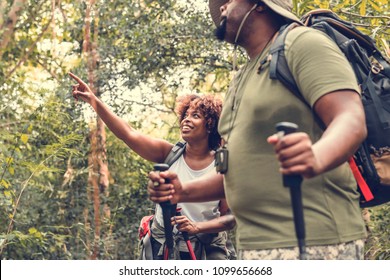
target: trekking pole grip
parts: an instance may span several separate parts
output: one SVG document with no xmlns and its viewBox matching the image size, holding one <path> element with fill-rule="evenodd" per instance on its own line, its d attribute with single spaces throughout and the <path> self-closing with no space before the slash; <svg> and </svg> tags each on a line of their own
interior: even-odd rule
<svg viewBox="0 0 390 280">
<path fill-rule="evenodd" d="M 303 209 L 301 188 L 301 184 L 303 179 L 301 175 L 283 175 L 283 184 L 285 187 L 289 187 L 294 220 L 295 230 L 298 242 L 299 256 L 300 260 L 307 259 L 305 241 L 305 227 Z M 285 135 L 296 132 L 298 128 L 296 124 L 288 122 L 282 122 L 276 124 L 276 129 L 278 132 L 279 137 L 283 137 Z"/>
<path fill-rule="evenodd" d="M 167 252 L 167 259 L 173 259 L 173 248 L 174 244 L 173 239 L 173 228 L 171 224 L 171 219 L 175 214 L 176 209 L 176 205 L 170 203 L 169 199 L 168 201 L 163 202 L 159 203 L 162 209 L 163 215 L 164 228 L 165 240 Z M 155 164 L 154 167 L 154 171 L 159 171 L 159 172 L 168 170 L 169 169 L 169 165 L 165 164 Z M 165 183 L 169 183 L 169 180 L 165 179 Z"/>
<path fill-rule="evenodd" d="M 292 133 L 297 132 L 299 126 L 295 124 L 290 122 L 281 122 L 276 124 L 276 129 L 278 133 L 279 138 Z M 302 176 L 300 175 L 283 175 L 283 185 L 286 187 L 296 187 L 301 185 L 302 180 Z"/>
<path fill-rule="evenodd" d="M 169 165 L 165 164 L 154 164 L 153 167 L 154 167 L 154 171 L 163 172 L 163 171 L 167 171 L 169 169 Z M 167 201 L 166 201 L 159 203 L 161 207 L 162 206 L 167 206 L 172 205 L 169 200 Z M 169 180 L 167 179 L 165 179 L 165 183 L 169 183 Z"/>
</svg>

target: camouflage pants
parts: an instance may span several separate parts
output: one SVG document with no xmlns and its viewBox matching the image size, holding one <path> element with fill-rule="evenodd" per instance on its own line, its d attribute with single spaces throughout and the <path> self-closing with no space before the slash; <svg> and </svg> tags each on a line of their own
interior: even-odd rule
<svg viewBox="0 0 390 280">
<path fill-rule="evenodd" d="M 334 245 L 318 246 L 310 246 L 306 247 L 307 259 L 312 260 L 364 260 L 364 240 L 361 239 L 345 243 L 342 243 Z M 283 248 L 264 250 L 239 250 L 238 254 L 238 258 L 242 260 L 299 260 L 299 251 L 297 246 L 292 248 Z"/>
</svg>

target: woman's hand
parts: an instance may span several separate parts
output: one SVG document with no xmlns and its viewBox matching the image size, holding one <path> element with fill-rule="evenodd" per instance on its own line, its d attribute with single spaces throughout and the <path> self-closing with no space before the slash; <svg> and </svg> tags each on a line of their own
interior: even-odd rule
<svg viewBox="0 0 390 280">
<path fill-rule="evenodd" d="M 197 223 L 190 220 L 185 216 L 176 216 L 171 218 L 173 227 L 175 224 L 177 228 L 180 232 L 186 232 L 192 235 L 198 234 L 200 231 L 200 230 L 197 225 Z"/>
<path fill-rule="evenodd" d="M 69 76 L 73 78 L 78 84 L 73 85 L 72 88 L 72 93 L 73 97 L 77 100 L 80 98 L 84 101 L 90 104 L 95 96 L 95 95 L 86 83 L 73 73 L 69 72 Z"/>
</svg>

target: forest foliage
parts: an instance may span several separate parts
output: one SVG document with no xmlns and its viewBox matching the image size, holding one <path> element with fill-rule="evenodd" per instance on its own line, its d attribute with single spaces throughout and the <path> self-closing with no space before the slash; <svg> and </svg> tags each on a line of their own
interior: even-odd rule
<svg viewBox="0 0 390 280">
<path fill-rule="evenodd" d="M 231 46 L 214 40 L 212 20 L 208 14 L 207 1 L 141 0 L 0 0 L 0 245 L 0 259 L 136 259 L 138 255 L 138 227 L 141 217 L 151 212 L 153 207 L 146 194 L 147 175 L 152 166 L 133 152 L 110 132 L 85 104 L 75 102 L 71 96 L 71 81 L 67 74 L 70 70 L 89 82 L 96 94 L 133 127 L 153 136 L 165 138 L 173 143 L 179 139 L 178 126 L 173 109 L 177 95 L 192 92 L 205 92 L 224 96 L 231 74 L 232 65 Z M 390 24 L 389 4 L 387 0 L 354 0 L 342 1 L 294 0 L 294 10 L 300 16 L 314 8 L 329 8 L 358 26 L 360 30 L 374 38 L 381 49 L 389 58 Z M 366 247 L 366 259 L 390 259 L 390 205 L 370 209 L 370 237 Z"/>
</svg>

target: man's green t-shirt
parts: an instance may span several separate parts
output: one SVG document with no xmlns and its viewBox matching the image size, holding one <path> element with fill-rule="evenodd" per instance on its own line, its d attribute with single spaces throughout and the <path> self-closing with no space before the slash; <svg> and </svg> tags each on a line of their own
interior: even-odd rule
<svg viewBox="0 0 390 280">
<path fill-rule="evenodd" d="M 299 130 L 308 133 L 314 143 L 321 137 L 322 131 L 308 106 L 279 82 L 269 78 L 269 64 L 264 64 L 259 71 L 260 62 L 268 55 L 269 45 L 260 55 L 243 66 L 232 82 L 224 103 L 218 130 L 226 142 L 229 152 L 228 171 L 225 175 L 225 192 L 229 205 L 237 219 L 237 244 L 239 249 L 267 249 L 297 246 L 297 241 L 294 228 L 289 189 L 283 186 L 278 162 L 272 145 L 267 143 L 266 138 L 275 133 L 275 124 L 284 121 L 299 123 Z M 335 169 L 314 178 L 303 180 L 302 192 L 307 245 L 329 245 L 364 238 L 366 234 L 359 206 L 359 196 L 354 178 L 347 163 Z M 304 97 L 311 106 L 323 95 L 340 89 L 349 89 L 360 92 L 353 71 L 343 55 L 334 43 L 318 31 L 303 27 L 296 27 L 286 36 L 285 53 L 291 71 Z"/>
</svg>

